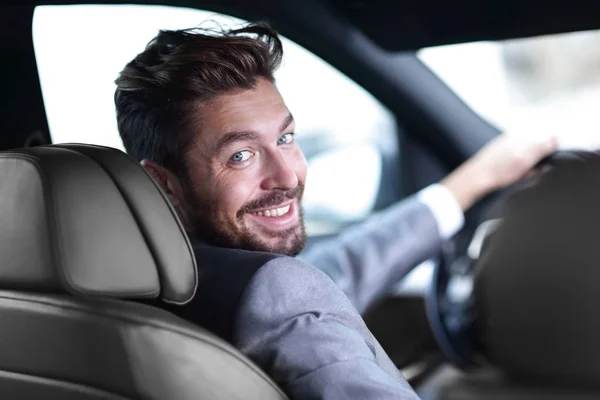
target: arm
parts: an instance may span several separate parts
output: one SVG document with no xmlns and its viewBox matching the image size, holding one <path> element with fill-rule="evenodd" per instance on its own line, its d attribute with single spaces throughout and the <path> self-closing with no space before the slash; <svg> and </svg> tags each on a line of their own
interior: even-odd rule
<svg viewBox="0 0 600 400">
<path fill-rule="evenodd" d="M 432 185 L 417 194 L 399 202 L 375 216 L 367 222 L 351 228 L 337 237 L 314 246 L 298 257 L 329 275 L 349 298 L 357 309 L 362 312 L 375 301 L 386 294 L 414 267 L 435 255 L 440 250 L 442 241 L 452 236 L 462 227 L 464 220 L 462 210 L 450 191 L 441 185 Z"/>
<path fill-rule="evenodd" d="M 556 149 L 556 139 L 552 138 L 533 143 L 516 140 L 503 134 L 484 146 L 479 152 L 456 169 L 438 185 L 432 185 L 416 195 L 404 200 L 384 211 L 373 220 L 353 228 L 334 239 L 310 249 L 299 257 L 327 273 L 348 296 L 359 311 L 363 312 L 380 297 L 385 295 L 405 276 L 408 271 L 438 252 L 442 241 L 451 237 L 463 226 L 463 213 L 481 198 L 492 191 L 514 183 L 528 174 L 538 161 Z"/>
<path fill-rule="evenodd" d="M 418 398 L 369 331 L 360 316 L 340 289 L 322 272 L 296 259 L 281 257 L 268 262 L 256 274 L 246 288 L 237 315 L 234 332 L 234 345 L 247 355 L 272 377 L 292 399 L 344 400 L 361 398 L 374 400 L 393 399 L 414 400 Z"/>
</svg>

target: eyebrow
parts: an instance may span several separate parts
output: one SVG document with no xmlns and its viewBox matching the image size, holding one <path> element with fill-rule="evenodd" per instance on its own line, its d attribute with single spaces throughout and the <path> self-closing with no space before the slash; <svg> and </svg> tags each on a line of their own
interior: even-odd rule
<svg viewBox="0 0 600 400">
<path fill-rule="evenodd" d="M 222 152 L 224 148 L 233 143 L 243 141 L 252 140 L 256 140 L 259 136 L 257 132 L 253 131 L 241 131 L 237 132 L 230 132 L 223 135 L 219 140 L 215 147 L 215 153 L 218 154 Z"/>
<path fill-rule="evenodd" d="M 280 132 L 283 132 L 294 120 L 294 118 L 292 114 L 290 113 L 283 122 L 280 128 Z"/>
<path fill-rule="evenodd" d="M 258 132 L 250 130 L 245 131 L 239 131 L 229 132 L 225 134 L 220 138 L 215 147 L 215 153 L 220 154 L 224 148 L 234 143 L 242 141 L 256 140 L 260 136 Z M 290 113 L 285 119 L 280 127 L 280 132 L 283 132 L 294 120 L 293 115 Z"/>
</svg>

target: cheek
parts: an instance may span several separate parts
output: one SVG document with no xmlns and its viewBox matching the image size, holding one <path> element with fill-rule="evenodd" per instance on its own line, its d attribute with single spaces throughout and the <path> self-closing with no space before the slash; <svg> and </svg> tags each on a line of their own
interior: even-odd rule
<svg viewBox="0 0 600 400">
<path fill-rule="evenodd" d="M 220 186 L 219 194 L 216 199 L 217 205 L 220 211 L 230 216 L 235 216 L 237 213 L 250 199 L 253 192 L 252 187 L 252 182 L 251 178 L 242 174 L 233 174 L 232 176 L 228 177 L 227 182 Z"/>
</svg>

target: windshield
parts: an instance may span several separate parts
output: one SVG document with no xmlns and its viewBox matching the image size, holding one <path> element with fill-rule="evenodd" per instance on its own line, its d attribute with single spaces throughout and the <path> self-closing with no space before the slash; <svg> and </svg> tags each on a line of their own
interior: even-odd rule
<svg viewBox="0 0 600 400">
<path fill-rule="evenodd" d="M 418 52 L 418 57 L 429 67 L 469 105 L 484 118 L 501 129 L 515 135 L 542 136 L 553 134 L 559 136 L 561 148 L 600 149 L 600 31 L 590 31 L 497 42 L 480 42 L 427 48 Z"/>
</svg>

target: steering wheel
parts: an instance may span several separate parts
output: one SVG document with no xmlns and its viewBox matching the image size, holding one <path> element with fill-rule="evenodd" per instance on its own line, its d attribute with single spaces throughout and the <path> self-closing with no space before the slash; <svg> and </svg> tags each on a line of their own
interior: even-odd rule
<svg viewBox="0 0 600 400">
<path fill-rule="evenodd" d="M 476 262 L 479 257 L 485 240 L 499 225 L 501 218 L 485 220 L 478 225 L 472 236 L 465 254 L 456 255 L 453 242 L 444 243 L 439 261 L 434 269 L 432 280 L 425 297 L 426 313 L 434 337 L 437 343 L 446 359 L 458 367 L 465 370 L 485 364 L 485 358 L 481 354 L 476 322 L 477 317 L 473 292 L 473 287 L 476 270 Z M 576 160 L 583 161 L 596 153 L 584 151 L 563 151 L 556 152 L 540 161 L 535 168 L 539 169 L 556 166 L 562 163 Z M 532 182 L 523 182 L 512 187 L 506 192 L 510 197 Z M 502 202 L 506 200 L 507 196 L 503 196 L 497 201 Z"/>
</svg>

